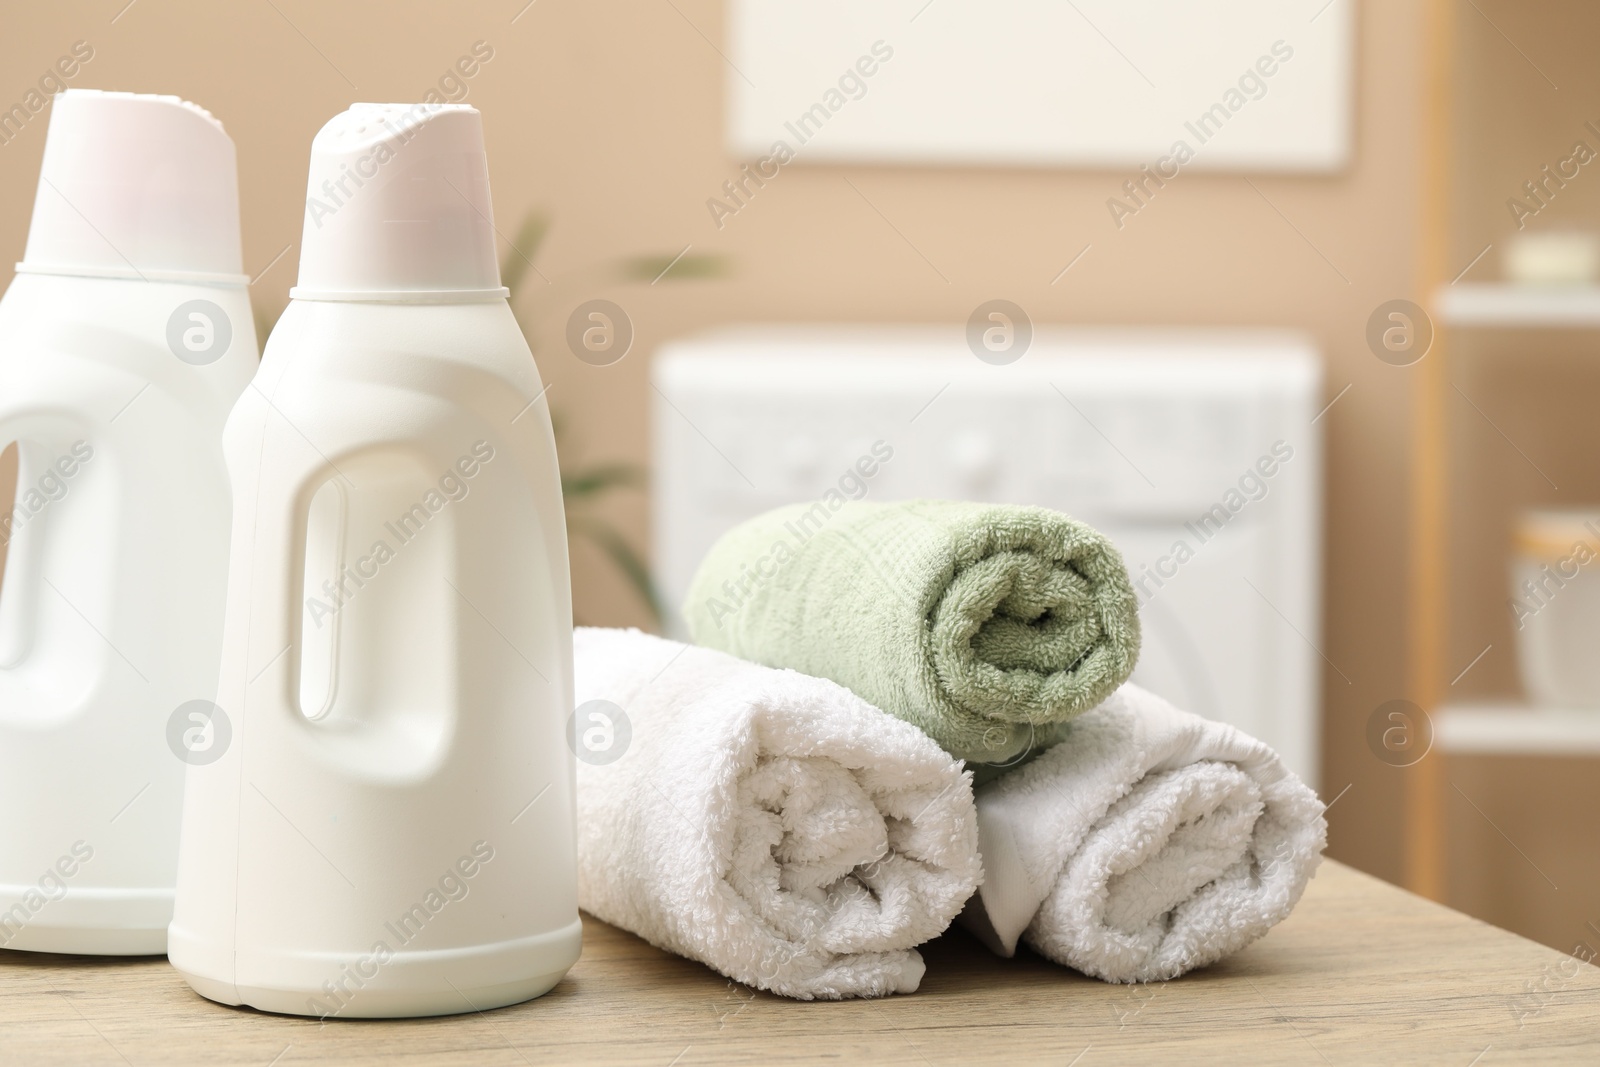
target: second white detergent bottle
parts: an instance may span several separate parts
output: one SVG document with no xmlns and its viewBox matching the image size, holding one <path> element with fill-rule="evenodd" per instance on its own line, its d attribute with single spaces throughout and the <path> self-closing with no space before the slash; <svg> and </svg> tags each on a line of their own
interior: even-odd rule
<svg viewBox="0 0 1600 1067">
<path fill-rule="evenodd" d="M 189 766 L 170 960 L 196 991 L 219 1002 L 324 1018 L 422 1016 L 487 1010 L 533 998 L 551 989 L 578 958 L 573 756 L 564 736 L 572 705 L 571 600 L 564 518 L 553 434 L 538 372 L 500 284 L 480 113 L 467 105 L 356 105 L 330 122 L 314 138 L 298 284 L 266 347 L 257 380 L 229 417 L 223 447 L 234 490 L 233 537 L 218 703 L 236 714 L 232 744 L 217 761 Z"/>
</svg>

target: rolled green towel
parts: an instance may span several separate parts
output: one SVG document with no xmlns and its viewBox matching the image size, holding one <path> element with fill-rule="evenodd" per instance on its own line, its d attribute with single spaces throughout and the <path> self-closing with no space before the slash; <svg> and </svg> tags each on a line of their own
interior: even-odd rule
<svg viewBox="0 0 1600 1067">
<path fill-rule="evenodd" d="M 938 501 L 891 503 L 847 502 L 833 494 L 828 501 L 777 508 L 735 527 L 714 545 L 692 580 L 684 613 L 695 641 L 753 661 L 831 679 L 928 734 L 954 756 L 982 765 L 1016 763 L 1052 740 L 1054 727 L 1095 706 L 1129 677 L 1138 656 L 1140 634 L 1134 594 L 1122 557 L 1100 532 L 1063 514 L 1042 508 Z"/>
</svg>

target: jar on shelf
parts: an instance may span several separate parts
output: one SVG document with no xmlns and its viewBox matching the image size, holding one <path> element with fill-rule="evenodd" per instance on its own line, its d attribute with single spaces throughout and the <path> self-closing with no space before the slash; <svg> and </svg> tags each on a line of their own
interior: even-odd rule
<svg viewBox="0 0 1600 1067">
<path fill-rule="evenodd" d="M 1511 569 L 1511 607 L 1521 676 L 1526 693 L 1536 707 L 1600 709 L 1600 510 L 1581 510 L 1539 510 L 1522 513 L 1514 527 Z"/>
</svg>

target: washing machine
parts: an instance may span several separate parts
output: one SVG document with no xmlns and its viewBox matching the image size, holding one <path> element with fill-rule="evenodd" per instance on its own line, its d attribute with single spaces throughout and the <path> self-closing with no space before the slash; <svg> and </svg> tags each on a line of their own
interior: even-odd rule
<svg viewBox="0 0 1600 1067">
<path fill-rule="evenodd" d="M 1099 528 L 1120 548 L 1135 584 L 1144 635 L 1135 681 L 1194 713 L 1233 724 L 1273 745 L 1314 788 L 1318 772 L 1322 459 L 1320 359 L 1309 338 L 1266 330 L 1034 330 L 1031 339 L 998 357 L 959 328 L 764 326 L 732 328 L 663 345 L 653 359 L 653 559 L 674 636 L 685 636 L 679 608 L 697 564 L 719 535 L 742 520 L 778 505 L 819 499 L 832 488 L 871 501 L 938 498 L 1040 505 L 1066 512 Z M 848 476 L 873 451 L 893 453 L 870 478 Z"/>
</svg>

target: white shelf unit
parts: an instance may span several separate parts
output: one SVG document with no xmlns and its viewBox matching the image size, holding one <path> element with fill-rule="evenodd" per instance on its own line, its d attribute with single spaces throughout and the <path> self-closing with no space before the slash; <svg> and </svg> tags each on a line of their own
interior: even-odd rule
<svg viewBox="0 0 1600 1067">
<path fill-rule="evenodd" d="M 1505 283 L 1461 283 L 1442 287 L 1435 293 L 1433 314 L 1440 323 L 1452 326 L 1578 328 L 1600 328 L 1600 286 L 1583 285 L 1563 286 L 1518 285 Z"/>
<path fill-rule="evenodd" d="M 1442 707 L 1433 718 L 1434 746 L 1443 752 L 1454 754 L 1516 755 L 1579 757 L 1600 755 L 1600 709 L 1540 709 L 1514 704 L 1462 704 Z"/>
<path fill-rule="evenodd" d="M 1451 704 L 1436 710 L 1433 722 L 1435 747 L 1444 752 L 1459 754 L 1600 757 L 1600 710 L 1574 709 L 1541 709 L 1522 704 Z M 1543 286 L 1502 283 L 1459 283 L 1439 287 L 1433 299 L 1433 313 L 1439 324 L 1455 327 L 1600 329 L 1600 285 Z"/>
</svg>

